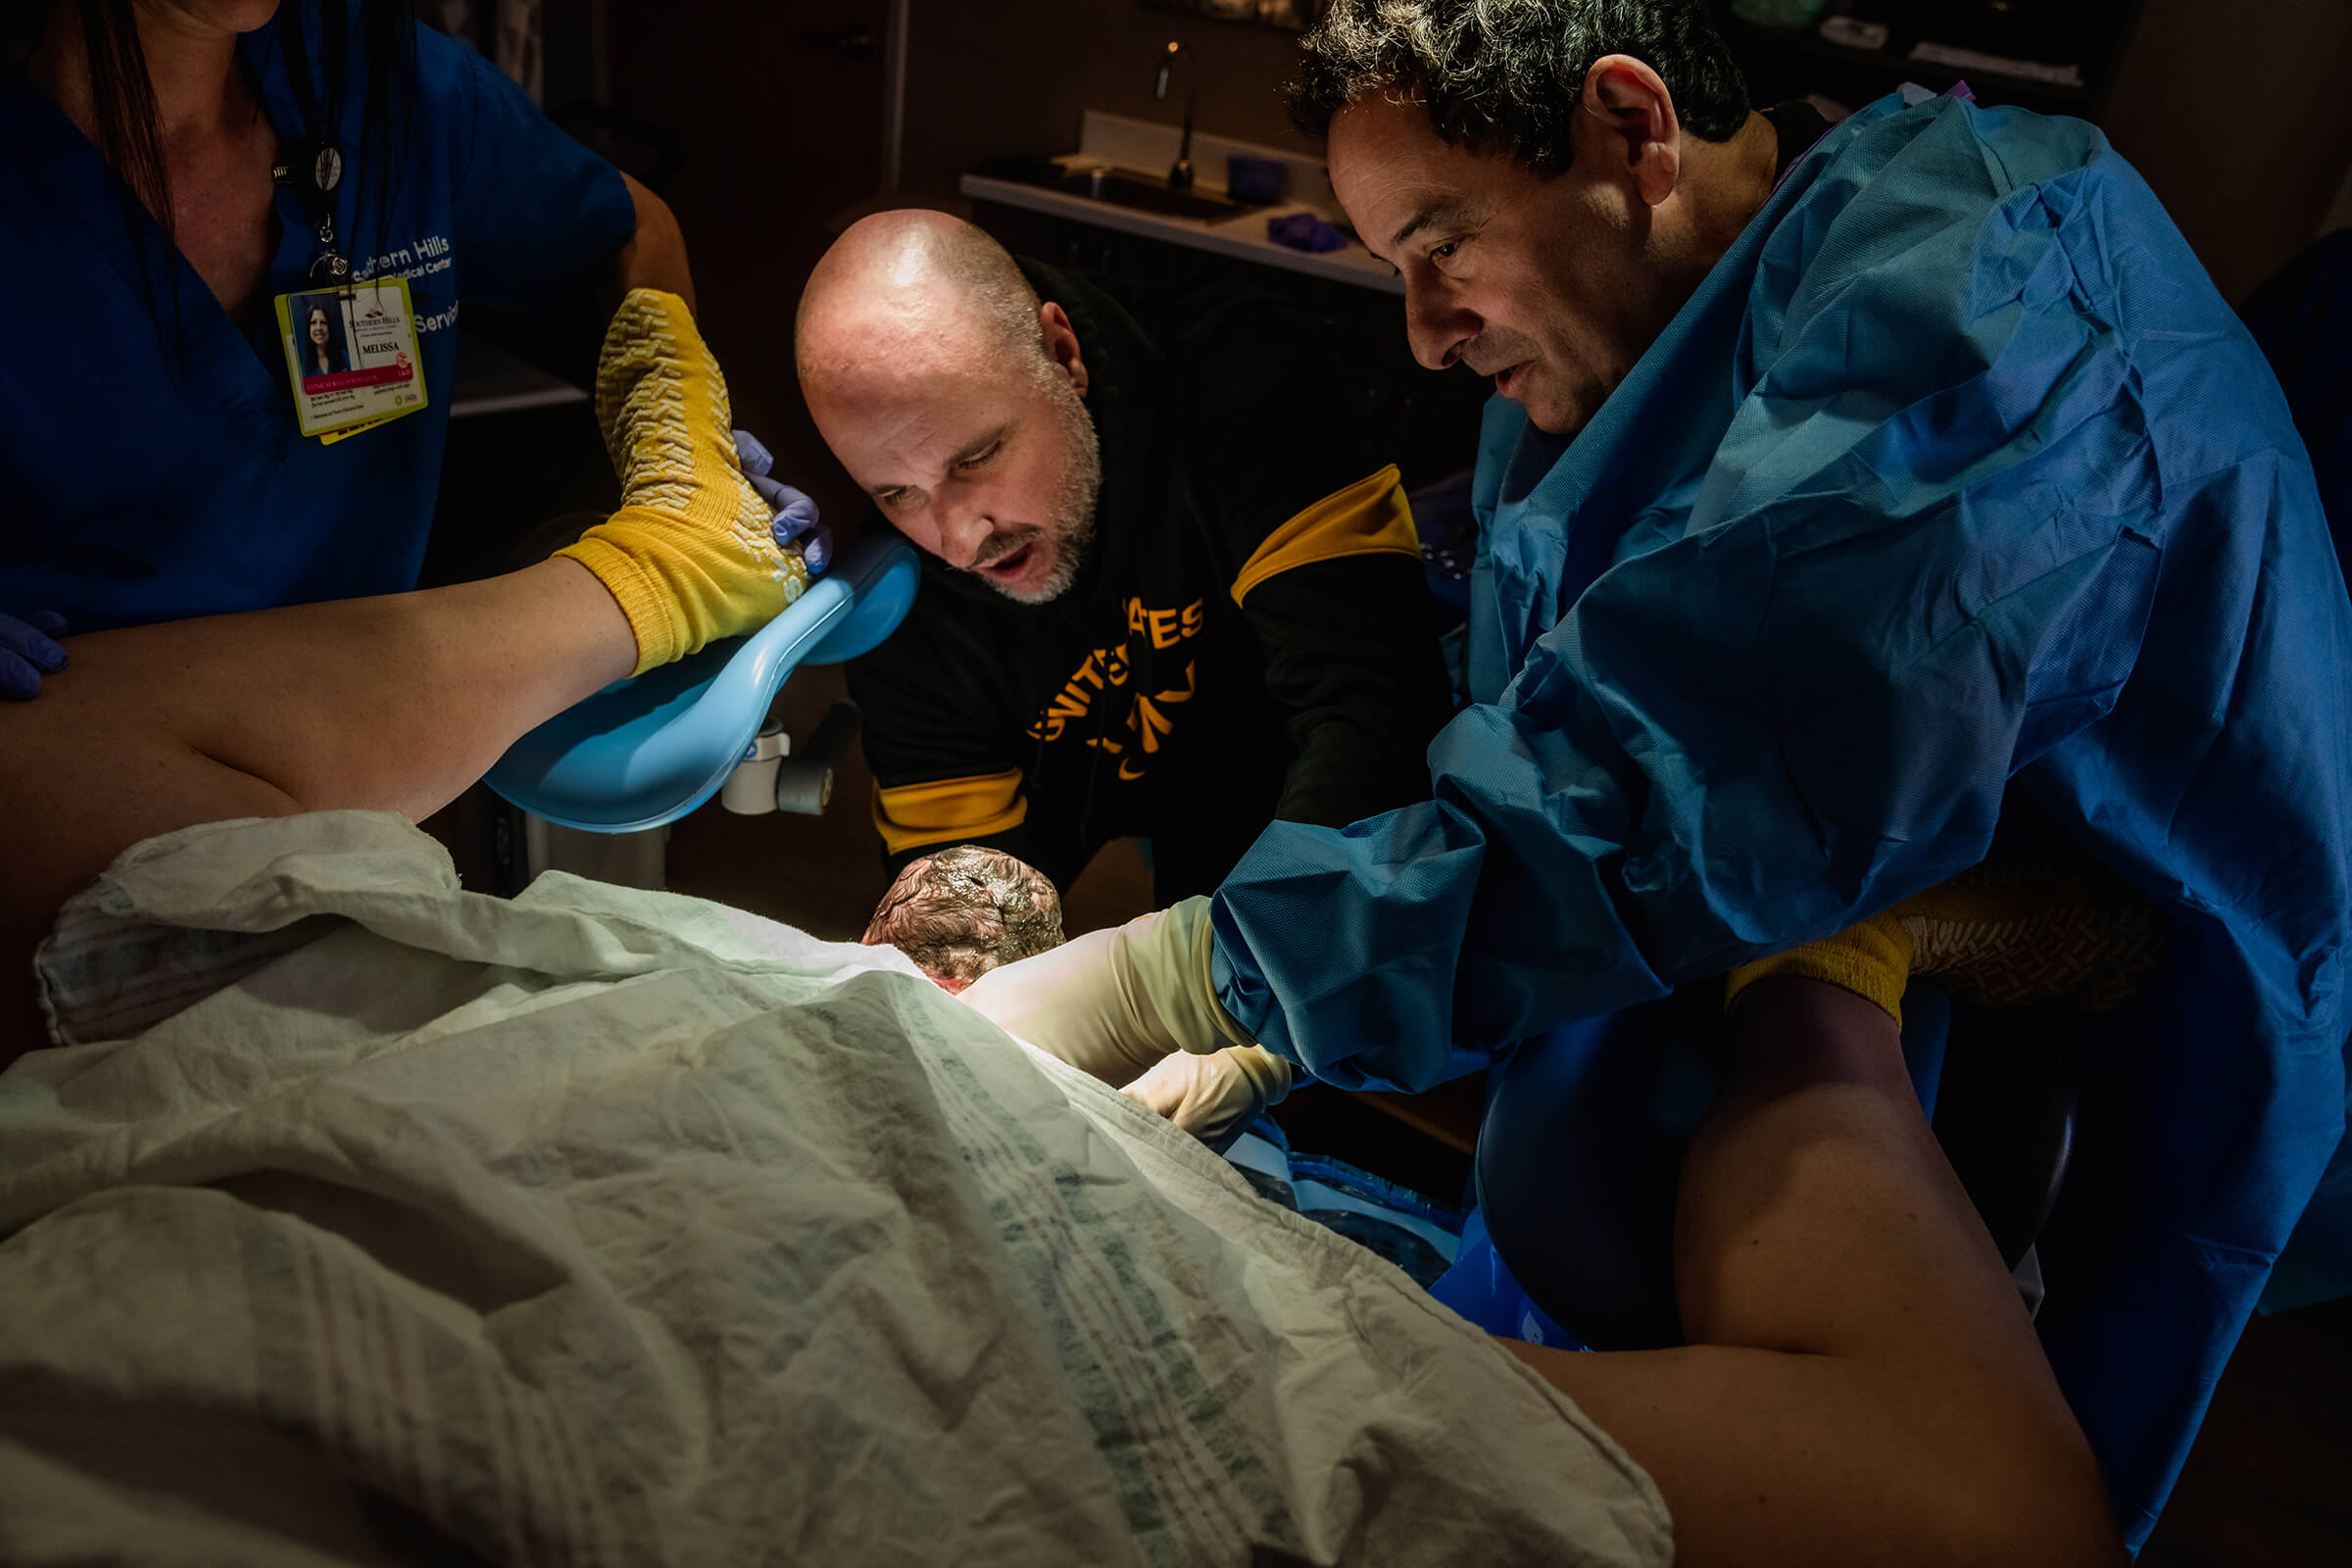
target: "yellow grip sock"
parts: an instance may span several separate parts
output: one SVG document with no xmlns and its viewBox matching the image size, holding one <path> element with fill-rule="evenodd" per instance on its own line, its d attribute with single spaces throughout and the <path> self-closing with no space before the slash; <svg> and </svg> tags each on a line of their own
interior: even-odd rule
<svg viewBox="0 0 2352 1568">
<path fill-rule="evenodd" d="M 1936 978 L 1953 1001 L 1993 1006 L 2053 1005 L 2083 1011 L 2115 1006 L 2144 987 L 2159 971 L 2170 948 L 2170 925 L 2165 915 L 2085 854 L 2063 850 L 1988 861 L 1894 907 L 1916 944 L 1915 972 Z"/>
<path fill-rule="evenodd" d="M 600 358 L 595 400 L 597 417 L 622 488 L 622 508 L 557 554 L 576 559 L 598 576 L 618 603 L 637 640 L 638 673 L 697 651 L 712 640 L 755 631 L 799 598 L 809 580 L 799 551 L 773 543 L 770 510 L 741 473 L 725 382 L 681 298 L 642 287 L 629 293 L 610 325 Z"/>
<path fill-rule="evenodd" d="M 1727 1002 L 1760 978 L 1787 973 L 1827 981 L 1870 1000 L 1900 1022 L 1899 1000 L 1912 973 L 1936 978 L 1954 1002 L 1993 1006 L 2054 1005 L 2082 1011 L 2112 1007 L 2137 992 L 2154 977 L 2169 950 L 2170 927 L 2164 915 L 2085 855 L 2060 850 L 1989 860 L 1839 934 L 1732 970 L 1727 983 Z"/>
<path fill-rule="evenodd" d="M 1910 975 L 1914 947 L 1912 936 L 1894 911 L 1886 911 L 1829 938 L 1737 967 L 1727 976 L 1726 1006 L 1754 982 L 1774 976 L 1792 975 L 1831 983 L 1874 1003 L 1901 1024 L 1900 1001 Z"/>
</svg>

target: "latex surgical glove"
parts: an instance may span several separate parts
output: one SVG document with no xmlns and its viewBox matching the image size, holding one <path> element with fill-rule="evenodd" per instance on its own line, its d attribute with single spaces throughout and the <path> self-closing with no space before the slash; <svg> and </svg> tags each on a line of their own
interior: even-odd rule
<svg viewBox="0 0 2352 1568">
<path fill-rule="evenodd" d="M 68 662 L 67 651 L 52 639 L 64 635 L 67 625 L 63 616 L 49 611 L 33 611 L 21 619 L 0 612 L 0 698 L 22 701 L 38 697 L 43 677 L 61 670 Z"/>
<path fill-rule="evenodd" d="M 1256 1046 L 1216 1001 L 1210 975 L 1209 899 L 1200 896 L 1112 929 L 1089 933 L 1051 951 L 996 969 L 966 987 L 958 999 L 1021 1039 L 1117 1088 L 1134 1084 L 1174 1053 L 1209 1055 L 1232 1046 Z"/>
<path fill-rule="evenodd" d="M 1298 1072 L 1289 1061 L 1258 1046 L 1234 1046 L 1205 1056 L 1181 1052 L 1167 1056 L 1122 1090 L 1221 1154 L 1263 1110 L 1281 1102 L 1295 1083 Z"/>
<path fill-rule="evenodd" d="M 828 564 L 832 548 L 831 531 L 821 523 L 817 503 L 804 492 L 770 478 L 774 457 L 754 435 L 739 429 L 732 434 L 747 479 L 774 513 L 770 530 L 779 548 L 799 542 L 811 578 L 822 572 Z"/>
</svg>

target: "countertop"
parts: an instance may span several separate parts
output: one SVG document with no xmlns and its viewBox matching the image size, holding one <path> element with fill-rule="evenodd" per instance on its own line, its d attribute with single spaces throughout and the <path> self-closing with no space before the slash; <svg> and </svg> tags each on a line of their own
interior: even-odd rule
<svg viewBox="0 0 2352 1568">
<path fill-rule="evenodd" d="M 1302 154 L 1195 131 L 1192 155 L 1199 192 L 1224 197 L 1225 158 L 1236 155 L 1272 159 L 1289 167 L 1288 201 L 1220 220 L 1187 219 L 1152 213 L 1032 184 L 967 173 L 959 186 L 963 195 L 1266 266 L 1400 296 L 1404 287 L 1393 270 L 1351 239 L 1345 249 L 1316 255 L 1272 243 L 1266 236 L 1267 220 L 1303 211 L 1345 224 L 1322 163 Z M 1179 127 L 1089 110 L 1085 114 L 1079 149 L 1058 159 L 1066 172 L 1112 166 L 1159 175 L 1174 162 L 1180 141 Z"/>
</svg>

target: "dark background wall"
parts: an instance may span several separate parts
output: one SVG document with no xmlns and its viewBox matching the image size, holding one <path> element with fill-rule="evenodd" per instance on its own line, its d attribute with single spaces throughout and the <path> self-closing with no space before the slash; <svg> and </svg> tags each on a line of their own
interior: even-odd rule
<svg viewBox="0 0 2352 1568">
<path fill-rule="evenodd" d="M 876 206 L 920 203 L 961 210 L 956 177 L 985 157 L 1071 150 L 1089 106 L 1173 123 L 1181 104 L 1151 99 L 1161 45 L 1176 38 L 1192 50 L 1202 129 L 1295 146 L 1280 93 L 1296 59 L 1297 35 L 1116 0 L 554 0 L 548 51 L 550 107 L 600 92 L 606 107 L 673 141 L 681 159 L 661 186 L 689 235 L 706 326 L 725 352 L 738 398 L 765 415 L 770 440 L 799 445 L 806 432 L 790 368 L 792 314 L 808 268 L 843 225 Z M 2168 206 L 2226 298 L 2238 299 L 2329 225 L 2352 222 L 2352 97 L 2341 80 L 2352 60 L 2352 0 L 2068 0 L 2110 8 L 2123 48 L 2085 104 Z M 884 190 L 882 148 L 894 19 L 906 20 L 900 187 Z M 805 472 L 821 500 L 854 507 L 857 498 L 816 443 Z M 1977 1 L 1836 0 L 1892 18 Z M 1845 73 L 1853 103 L 1907 68 L 1896 53 L 1877 78 Z M 1775 93 L 1802 87 L 1808 69 L 1773 74 Z M 861 26 L 873 41 L 861 58 L 837 41 Z"/>
<path fill-rule="evenodd" d="M 953 193 L 956 176 L 980 156 L 1074 149 L 1083 111 L 1089 107 L 1174 123 L 1180 119 L 1181 66 L 1166 104 L 1151 96 L 1160 50 L 1171 39 L 1189 46 L 1199 77 L 1198 125 L 1234 137 L 1280 144 L 1295 141 L 1279 95 L 1297 51 L 1297 34 L 1141 7 L 1132 0 L 1023 0 L 1017 4 L 975 4 L 968 0 L 910 0 L 906 186 L 926 196 Z"/>
<path fill-rule="evenodd" d="M 2352 95 L 2345 82 L 2352 66 L 2352 3 L 2342 0 L 2148 0 L 2101 122 L 2115 144 L 2145 175 L 2228 298 L 2236 301 L 2320 233 L 2352 164 Z"/>
<path fill-rule="evenodd" d="M 2146 0 L 2098 118 L 2166 203 L 2228 298 L 2236 299 L 2319 233 L 2352 169 L 2352 4 L 2344 0 Z M 1170 38 L 1189 45 L 1200 73 L 1200 124 L 1230 135 L 1281 144 L 1292 139 L 1279 92 L 1295 54 L 1295 35 L 1142 7 L 1133 0 L 909 0 L 905 183 L 907 193 L 928 200 L 952 199 L 956 175 L 981 157 L 1072 148 L 1086 107 L 1173 122 L 1177 107 L 1150 98 L 1157 51 Z M 704 0 L 700 14 L 736 10 L 738 0 Z M 824 4 L 779 8 L 821 15 Z M 2352 221 L 2352 202 L 2337 217 Z"/>
</svg>

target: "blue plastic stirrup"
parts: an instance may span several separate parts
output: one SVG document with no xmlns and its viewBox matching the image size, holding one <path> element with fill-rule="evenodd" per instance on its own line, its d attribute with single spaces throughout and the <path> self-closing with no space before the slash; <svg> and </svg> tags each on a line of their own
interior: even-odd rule
<svg viewBox="0 0 2352 1568">
<path fill-rule="evenodd" d="M 716 641 L 693 656 L 607 687 L 519 738 L 489 771 L 484 781 L 512 804 L 564 827 L 618 834 L 660 826 L 685 815 L 712 796 L 748 751 L 779 688 L 800 664 L 842 662 L 869 651 L 896 630 L 914 599 L 919 574 L 914 552 L 904 540 L 885 535 L 860 540 L 771 623 L 750 637 Z"/>
</svg>

